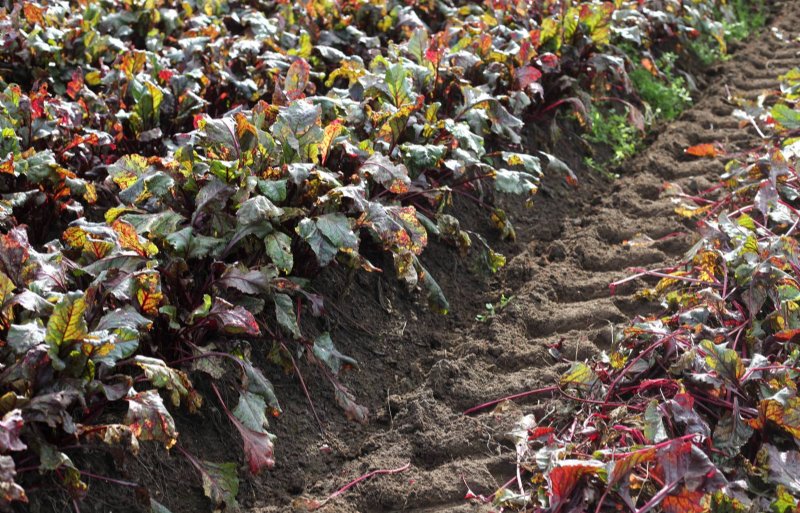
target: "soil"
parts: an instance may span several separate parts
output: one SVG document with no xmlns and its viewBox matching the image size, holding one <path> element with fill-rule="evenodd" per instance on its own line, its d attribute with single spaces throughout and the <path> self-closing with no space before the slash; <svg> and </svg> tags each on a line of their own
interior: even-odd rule
<svg viewBox="0 0 800 513">
<path fill-rule="evenodd" d="M 329 330 L 339 349 L 364 365 L 345 374 L 342 381 L 371 412 L 366 426 L 348 421 L 335 403 L 330 384 L 312 368 L 300 367 L 321 426 L 317 422 L 295 374 L 282 374 L 260 354 L 253 355 L 268 369 L 285 412 L 271 423 L 277 437 L 275 469 L 242 481 L 239 498 L 244 510 L 254 513 L 292 512 L 301 497 L 322 499 L 355 478 L 373 470 L 409 467 L 405 472 L 373 477 L 343 494 L 324 509 L 331 512 L 470 512 L 490 510 L 464 501 L 467 485 L 475 493 L 491 494 L 514 474 L 514 450 L 503 436 L 522 414 L 532 413 L 539 419 L 560 406 L 557 399 L 532 396 L 471 417 L 461 414 L 465 409 L 498 398 L 552 384 L 568 366 L 563 359 L 589 359 L 609 346 L 613 331 L 633 316 L 657 311 L 658 306 L 637 300 L 633 293 L 645 283 L 639 280 L 620 286 L 612 297 L 608 284 L 631 274 L 631 268 L 664 268 L 674 262 L 695 242 L 691 224 L 675 215 L 667 181 L 691 195 L 713 186 L 723 171 L 723 161 L 686 157 L 684 148 L 701 143 L 720 142 L 730 153 L 758 146 L 760 138 L 751 126 L 741 126 L 730 114 L 735 107 L 730 97 L 754 99 L 766 89 L 778 88 L 776 77 L 797 65 L 799 52 L 800 1 L 776 2 L 773 27 L 735 51 L 730 60 L 706 70 L 700 77 L 701 88 L 694 106 L 650 137 L 639 154 L 616 171 L 622 178 L 608 182 L 581 164 L 586 145 L 565 129 L 559 142 L 543 148 L 533 127 L 529 128 L 530 145 L 558 155 L 579 175 L 579 187 L 568 185 L 561 174 L 548 173 L 531 210 L 510 202 L 504 205 L 517 225 L 517 243 L 505 243 L 494 236 L 485 213 L 461 204 L 462 217 L 475 220 L 471 229 L 487 234 L 492 245 L 510 257 L 506 267 L 492 278 L 477 274 L 448 247 L 433 243 L 422 259 L 451 302 L 452 312 L 444 317 L 429 312 L 420 297 L 400 290 L 392 276 L 360 273 L 350 277 L 336 270 L 325 271 L 315 282 L 334 317 L 329 327 L 308 323 L 305 330 Z M 115 462 L 122 474 L 148 484 L 155 498 L 177 513 L 211 510 L 195 472 L 181 455 L 150 446 L 138 458 Z M 205 415 L 177 417 L 183 447 L 209 461 L 242 461 L 240 441 L 206 389 Z M 95 490 L 109 488 L 80 507 L 84 511 L 131 511 L 134 495 L 94 479 Z M 503 294 L 514 299 L 487 322 L 476 321 L 476 314 L 486 314 L 485 303 L 497 303 Z M 628 244 L 642 235 L 652 242 Z M 44 501 L 39 510 L 50 511 Z"/>
</svg>

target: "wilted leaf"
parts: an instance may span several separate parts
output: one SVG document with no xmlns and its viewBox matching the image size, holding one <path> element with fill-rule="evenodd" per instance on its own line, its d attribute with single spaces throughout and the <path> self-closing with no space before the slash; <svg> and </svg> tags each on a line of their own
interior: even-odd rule
<svg viewBox="0 0 800 513">
<path fill-rule="evenodd" d="M 134 275 L 134 284 L 136 301 L 142 313 L 150 315 L 157 315 L 159 308 L 163 302 L 164 296 L 161 289 L 160 274 L 155 271 L 143 271 Z"/>
<path fill-rule="evenodd" d="M 140 237 L 133 226 L 128 222 L 118 219 L 112 223 L 112 227 L 119 237 L 119 243 L 122 248 L 131 250 L 143 257 L 149 257 L 155 255 L 158 251 L 157 247 L 152 243 Z"/>
<path fill-rule="evenodd" d="M 705 360 L 707 365 L 730 383 L 737 385 L 745 372 L 745 368 L 737 352 L 722 345 L 716 345 L 712 342 L 708 340 L 702 340 L 700 346 L 706 353 Z"/>
<path fill-rule="evenodd" d="M 260 334 L 260 329 L 255 319 L 252 314 L 241 306 L 235 306 L 220 298 L 215 298 L 211 309 L 207 317 L 217 322 L 217 328 L 229 334 L 237 334 L 256 335 Z"/>
<path fill-rule="evenodd" d="M 586 476 L 594 475 L 603 468 L 603 464 L 598 461 L 565 460 L 560 462 L 548 473 L 547 478 L 550 485 L 549 490 L 550 508 L 557 511 L 563 503 L 571 498 L 580 481 Z"/>
<path fill-rule="evenodd" d="M 191 382 L 186 374 L 179 370 L 168 367 L 164 361 L 159 359 L 138 355 L 133 360 L 144 372 L 148 380 L 155 386 L 159 388 L 164 388 L 169 391 L 172 402 L 175 406 L 179 405 L 182 398 L 185 399 L 189 409 L 193 411 L 202 405 L 202 398 L 194 389 Z"/>
<path fill-rule="evenodd" d="M 0 421 L 0 450 L 4 453 L 11 451 L 20 451 L 27 448 L 20 438 L 21 431 L 24 425 L 22 413 L 19 409 L 15 409 L 6 413 Z"/>
<path fill-rule="evenodd" d="M 227 510 L 234 511 L 239 507 L 236 499 L 239 489 L 239 481 L 237 473 L 237 465 L 231 462 L 225 463 L 216 463 L 208 461 L 197 461 L 195 465 L 201 475 L 204 493 L 211 500 L 215 507 L 215 511 Z"/>
<path fill-rule="evenodd" d="M 14 461 L 12 457 L 7 455 L 0 455 L 0 497 L 6 505 L 14 501 L 25 502 L 27 504 L 28 500 L 23 488 L 15 482 L 16 471 Z"/>
<path fill-rule="evenodd" d="M 662 442 L 668 438 L 663 420 L 663 416 L 658 406 L 657 401 L 653 400 L 648 403 L 648 405 L 644 415 L 644 420 L 645 424 L 644 429 L 644 435 L 647 440 L 654 443 Z"/>
<path fill-rule="evenodd" d="M 308 83 L 309 79 L 310 66 L 303 58 L 297 58 L 292 63 L 287 72 L 284 87 L 290 100 L 300 98 Z"/>
<path fill-rule="evenodd" d="M 410 184 L 410 180 L 407 168 L 402 164 L 396 164 L 389 158 L 379 153 L 375 153 L 362 165 L 359 171 L 361 175 L 370 178 L 390 191 L 396 194 L 407 192 Z"/>
<path fill-rule="evenodd" d="M 567 372 L 561 376 L 560 381 L 561 386 L 569 387 L 573 387 L 591 394 L 596 394 L 602 389 L 602 385 L 594 371 L 586 364 L 581 362 L 575 362 Z"/>
<path fill-rule="evenodd" d="M 130 427 L 134 435 L 140 440 L 152 440 L 162 442 L 167 449 L 171 448 L 177 441 L 178 434 L 172 417 L 166 409 L 161 398 L 155 389 L 129 394 L 128 399 L 128 411 L 125 417 L 125 421 Z"/>
<path fill-rule="evenodd" d="M 668 495 L 662 500 L 661 505 L 665 513 L 703 513 L 707 511 L 707 506 L 708 498 L 704 492 L 696 490 L 692 492 L 685 487 L 680 487 L 677 493 L 672 493 Z"/>
<path fill-rule="evenodd" d="M 718 148 L 715 144 L 705 143 L 689 147 L 684 152 L 690 155 L 700 157 L 715 158 L 725 153 L 724 151 Z"/>
<path fill-rule="evenodd" d="M 344 355 L 338 351 L 334 345 L 329 333 L 326 332 L 317 337 L 314 342 L 313 349 L 313 354 L 330 368 L 334 375 L 338 375 L 342 368 L 350 366 L 354 367 L 358 365 L 356 360 Z"/>
<path fill-rule="evenodd" d="M 335 391 L 335 399 L 337 403 L 342 409 L 349 420 L 364 424 L 368 423 L 369 413 L 367 408 L 361 405 L 357 404 L 351 393 L 339 385 Z"/>
</svg>

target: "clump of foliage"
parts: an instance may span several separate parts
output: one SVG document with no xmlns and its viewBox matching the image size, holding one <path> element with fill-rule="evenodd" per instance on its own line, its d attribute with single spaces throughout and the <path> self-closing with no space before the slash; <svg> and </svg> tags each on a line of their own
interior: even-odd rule
<svg viewBox="0 0 800 513">
<path fill-rule="evenodd" d="M 675 69 L 675 62 L 678 57 L 676 53 L 668 52 L 656 59 L 654 64 L 650 59 L 643 59 L 643 65 L 631 71 L 630 77 L 638 94 L 642 100 L 650 109 L 653 117 L 658 119 L 671 120 L 677 117 L 692 101 L 685 78 L 679 75 Z"/>
<path fill-rule="evenodd" d="M 609 352 L 590 362 L 575 362 L 556 385 L 539 392 L 560 393 L 570 408 L 540 424 L 533 415 L 525 416 L 514 433 L 521 470 L 530 472 L 533 488 L 517 493 L 514 485 L 492 496 L 497 505 L 529 511 L 663 511 L 669 513 L 704 512 L 797 511 L 800 499 L 797 471 L 800 461 L 800 364 L 800 272 L 798 232 L 800 225 L 800 176 L 797 172 L 800 120 L 800 71 L 796 70 L 783 77 L 781 92 L 765 118 L 776 129 L 772 144 L 729 162 L 719 184 L 705 197 L 684 197 L 675 212 L 697 219 L 700 238 L 677 267 L 639 274 L 662 277 L 653 288 L 640 292 L 645 298 L 662 300 L 665 314 L 636 319 L 624 328 Z M 719 150 L 711 144 L 690 148 L 688 154 L 709 157 L 719 156 Z"/>
<path fill-rule="evenodd" d="M 506 309 L 511 303 L 514 300 L 515 296 L 507 296 L 503 293 L 497 303 L 485 303 L 486 314 L 476 314 L 475 320 L 479 322 L 489 323 L 500 312 Z"/>
<path fill-rule="evenodd" d="M 613 111 L 604 111 L 597 107 L 593 106 L 589 113 L 591 121 L 591 129 L 585 138 L 596 145 L 600 145 L 604 148 L 608 148 L 612 153 L 608 158 L 603 159 L 602 165 L 591 157 L 587 157 L 585 161 L 590 167 L 598 171 L 603 171 L 607 165 L 617 166 L 635 154 L 638 144 L 641 139 L 641 131 L 631 124 L 630 116 L 626 113 L 620 113 Z"/>
<path fill-rule="evenodd" d="M 709 65 L 720 60 L 728 59 L 724 49 L 725 44 L 743 40 L 759 29 L 765 26 L 767 17 L 767 3 L 763 0 L 729 0 L 725 9 L 718 11 L 715 19 L 721 24 L 724 41 L 723 45 L 717 44 L 721 41 L 715 37 L 711 38 L 703 34 L 699 34 L 689 42 L 689 47 L 696 57 L 705 65 Z"/>
<path fill-rule="evenodd" d="M 759 29 L 766 25 L 766 4 L 765 0 L 730 0 L 730 16 L 723 18 L 723 25 L 729 38 L 733 40 L 743 40 Z"/>
<path fill-rule="evenodd" d="M 483 207 L 503 238 L 515 237 L 506 214 L 492 205 L 495 193 L 535 194 L 542 171 L 539 156 L 522 151 L 524 119 L 535 120 L 563 104 L 586 119 L 592 91 L 607 90 L 620 100 L 632 93 L 623 63 L 610 44 L 614 39 L 645 43 L 670 33 L 680 38 L 715 9 L 711 0 L 686 8 L 671 1 L 637 2 L 489 2 L 485 3 L 372 1 L 228 2 L 219 0 L 51 2 L 16 2 L 0 11 L 0 334 L 0 482 L 3 503 L 27 501 L 25 489 L 56 480 L 75 502 L 89 491 L 72 457 L 88 449 L 138 451 L 140 442 L 155 442 L 182 452 L 197 471 L 215 509 L 236 507 L 237 464 L 205 461 L 182 448 L 171 410 L 182 407 L 193 413 L 205 402 L 192 380 L 209 380 L 215 397 L 240 437 L 247 466 L 254 473 L 273 466 L 273 440 L 268 420 L 282 411 L 266 373 L 251 362 L 255 350 L 287 370 L 314 364 L 326 376 L 346 417 L 366 423 L 369 414 L 339 377 L 358 363 L 338 351 L 330 335 L 305 328 L 302 319 L 325 315 L 325 299 L 310 291 L 310 280 L 330 265 L 363 272 L 391 271 L 405 287 L 421 291 L 434 311 L 448 312 L 448 301 L 420 258 L 431 237 L 442 239 L 489 273 L 503 265 L 504 258 L 447 211 L 456 195 Z M 227 405 L 217 387 L 224 376 L 234 376 L 236 405 Z M 704 20 L 702 29 L 714 34 L 720 27 Z M 553 157 L 546 156 L 550 169 L 564 169 Z"/>
</svg>

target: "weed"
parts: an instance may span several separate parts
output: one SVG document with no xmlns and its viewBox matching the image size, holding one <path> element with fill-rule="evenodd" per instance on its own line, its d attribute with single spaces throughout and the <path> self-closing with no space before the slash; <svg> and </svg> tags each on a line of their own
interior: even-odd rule
<svg viewBox="0 0 800 513">
<path fill-rule="evenodd" d="M 673 53 L 666 53 L 655 61 L 660 74 L 655 75 L 643 67 L 636 68 L 629 75 L 642 100 L 649 106 L 655 119 L 671 120 L 678 116 L 692 101 L 685 79 L 677 74 L 674 66 L 678 56 Z"/>
<path fill-rule="evenodd" d="M 733 19 L 732 21 L 722 21 L 725 28 L 726 37 L 730 40 L 743 40 L 759 29 L 766 25 L 766 6 L 764 0 L 731 0 L 729 6 Z"/>
<path fill-rule="evenodd" d="M 626 114 L 613 111 L 604 111 L 597 107 L 593 106 L 588 114 L 591 120 L 591 131 L 585 138 L 592 143 L 611 149 L 612 155 L 600 162 L 590 156 L 585 159 L 585 163 L 591 168 L 604 174 L 611 176 L 605 168 L 609 166 L 617 166 L 636 152 L 640 138 L 639 132 L 630 122 Z"/>
<path fill-rule="evenodd" d="M 480 314 L 476 315 L 476 321 L 485 323 L 491 321 L 496 315 L 507 307 L 516 296 L 506 296 L 502 293 L 500 300 L 496 303 L 485 303 L 486 314 Z"/>
</svg>

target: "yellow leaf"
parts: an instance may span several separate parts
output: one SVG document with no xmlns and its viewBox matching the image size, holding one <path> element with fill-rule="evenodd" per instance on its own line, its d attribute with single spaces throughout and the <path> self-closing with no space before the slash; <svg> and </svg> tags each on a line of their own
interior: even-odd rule
<svg viewBox="0 0 800 513">
<path fill-rule="evenodd" d="M 160 275 L 155 271 L 146 271 L 135 275 L 136 299 L 141 311 L 147 314 L 156 315 L 163 301 L 164 297 L 161 290 Z"/>
<path fill-rule="evenodd" d="M 130 224 L 120 219 L 118 219 L 112 223 L 112 227 L 119 236 L 119 243 L 121 247 L 132 250 L 144 257 L 149 257 L 155 255 L 158 251 L 157 247 L 150 242 L 142 239 L 137 233 L 134 227 Z"/>
</svg>

